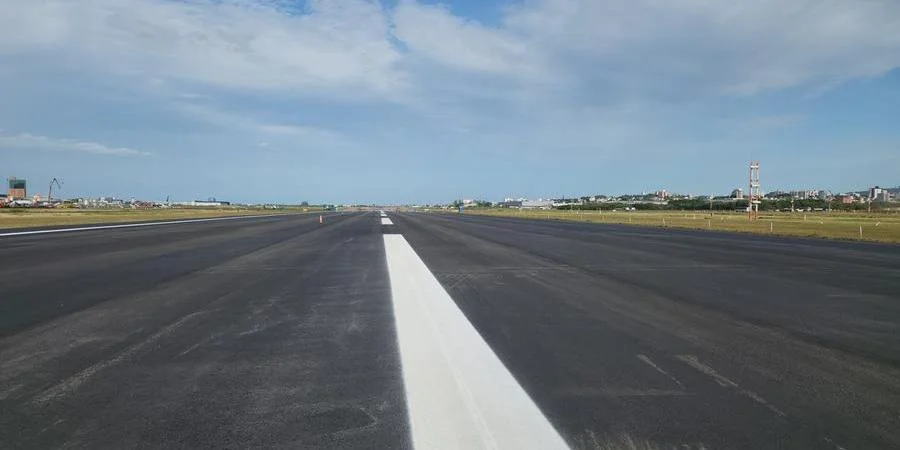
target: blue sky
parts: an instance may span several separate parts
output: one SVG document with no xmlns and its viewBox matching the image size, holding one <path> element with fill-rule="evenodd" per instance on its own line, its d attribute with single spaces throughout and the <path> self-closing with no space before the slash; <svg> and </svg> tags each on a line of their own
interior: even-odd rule
<svg viewBox="0 0 900 450">
<path fill-rule="evenodd" d="M 746 183 L 748 160 L 761 160 L 764 190 L 821 188 L 841 191 L 900 182 L 900 2 L 881 0 L 680 1 L 626 0 L 425 1 L 421 0 L 127 0 L 0 0 L 0 175 L 28 178 L 31 188 L 43 191 L 52 177 L 63 179 L 65 196 L 97 195 L 184 200 L 212 197 L 247 202 L 423 203 L 465 198 L 540 197 L 667 190 L 688 193 L 725 193 Z"/>
</svg>

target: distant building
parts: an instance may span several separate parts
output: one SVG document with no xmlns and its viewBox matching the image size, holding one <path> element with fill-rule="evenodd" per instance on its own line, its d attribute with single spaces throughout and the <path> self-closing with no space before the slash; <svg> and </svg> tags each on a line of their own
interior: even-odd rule
<svg viewBox="0 0 900 450">
<path fill-rule="evenodd" d="M 520 207 L 523 209 L 551 209 L 553 206 L 553 202 L 549 200 L 539 200 L 535 201 L 523 201 Z"/>
<path fill-rule="evenodd" d="M 232 204 L 226 201 L 210 200 L 194 200 L 196 201 L 184 202 L 174 202 L 171 204 L 175 206 L 190 207 L 212 207 L 229 206 Z"/>
<path fill-rule="evenodd" d="M 192 202 L 190 206 L 201 207 L 213 207 L 226 206 L 230 206 L 231 203 L 226 201 L 210 200 L 196 200 Z M 332 208 L 333 210 L 333 205 Z"/>
<path fill-rule="evenodd" d="M 552 207 L 556 207 L 571 206 L 578 204 L 580 204 L 580 199 L 570 199 L 563 198 L 559 199 L 554 199 L 550 202 Z"/>
<path fill-rule="evenodd" d="M 884 198 L 884 194 L 888 191 L 878 186 L 876 186 L 869 189 L 869 195 L 868 197 L 870 201 L 888 201 L 886 200 L 880 200 L 880 198 Z M 889 192 L 888 195 L 889 198 Z"/>
<path fill-rule="evenodd" d="M 834 198 L 838 200 L 843 204 L 853 204 L 857 202 L 859 200 L 852 194 L 844 194 L 842 195 L 837 196 Z"/>
<path fill-rule="evenodd" d="M 792 193 L 788 192 L 781 191 L 775 190 L 777 191 L 772 191 L 765 195 L 766 198 L 771 199 L 792 198 Z"/>
<path fill-rule="evenodd" d="M 740 200 L 744 199 L 744 193 L 742 189 L 738 188 L 733 190 L 730 196 L 731 198 Z"/>
<path fill-rule="evenodd" d="M 8 199 L 12 201 L 26 199 L 27 195 L 27 183 L 25 179 L 10 178 L 8 181 Z"/>
</svg>

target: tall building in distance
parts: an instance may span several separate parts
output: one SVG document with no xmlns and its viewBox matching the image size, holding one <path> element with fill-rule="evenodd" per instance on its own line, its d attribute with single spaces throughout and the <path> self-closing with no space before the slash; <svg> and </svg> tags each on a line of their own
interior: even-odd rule
<svg viewBox="0 0 900 450">
<path fill-rule="evenodd" d="M 19 200 L 27 198 L 27 185 L 26 180 L 22 179 L 18 179 L 14 177 L 10 177 L 8 181 L 8 200 Z"/>
<path fill-rule="evenodd" d="M 870 201 L 879 201 L 879 197 L 882 197 L 886 191 L 886 190 L 878 186 L 875 186 L 869 189 L 869 195 L 868 197 Z"/>
<path fill-rule="evenodd" d="M 869 194 L 868 198 L 870 202 L 887 202 L 891 201 L 891 196 L 890 192 L 886 189 L 882 188 L 878 186 L 876 186 L 869 189 Z"/>
</svg>

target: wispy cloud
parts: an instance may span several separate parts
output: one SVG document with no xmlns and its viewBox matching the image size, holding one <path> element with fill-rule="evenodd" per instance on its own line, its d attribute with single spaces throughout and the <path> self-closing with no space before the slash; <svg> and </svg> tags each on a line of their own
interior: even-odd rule
<svg viewBox="0 0 900 450">
<path fill-rule="evenodd" d="M 304 138 L 306 142 L 317 145 L 338 146 L 349 145 L 352 141 L 338 133 L 319 127 L 286 123 L 274 123 L 261 120 L 250 115 L 241 114 L 207 105 L 184 103 L 178 103 L 173 106 L 186 118 L 226 128 L 235 129 L 256 134 L 260 137 L 274 139 L 279 137 L 294 138 Z M 264 141 L 262 146 L 271 146 L 272 142 Z"/>
<path fill-rule="evenodd" d="M 11 149 L 45 150 L 84 153 L 99 155 L 122 156 L 150 156 L 150 152 L 124 147 L 110 147 L 99 143 L 72 139 L 63 139 L 25 133 L 11 135 L 7 134 L 0 134 L 0 148 Z"/>
<path fill-rule="evenodd" d="M 745 131 L 761 131 L 779 129 L 801 124 L 805 120 L 805 116 L 794 114 L 789 114 L 787 115 L 777 115 L 758 117 L 747 120 L 742 122 L 739 128 Z"/>
</svg>

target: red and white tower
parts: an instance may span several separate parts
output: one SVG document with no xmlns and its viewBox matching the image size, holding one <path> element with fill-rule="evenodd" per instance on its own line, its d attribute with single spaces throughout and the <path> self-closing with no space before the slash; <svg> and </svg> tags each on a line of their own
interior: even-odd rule
<svg viewBox="0 0 900 450">
<path fill-rule="evenodd" d="M 759 218 L 759 206 L 761 203 L 762 197 L 762 193 L 760 181 L 760 164 L 757 160 L 750 163 L 748 210 L 749 220 L 754 220 Z"/>
</svg>

